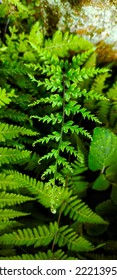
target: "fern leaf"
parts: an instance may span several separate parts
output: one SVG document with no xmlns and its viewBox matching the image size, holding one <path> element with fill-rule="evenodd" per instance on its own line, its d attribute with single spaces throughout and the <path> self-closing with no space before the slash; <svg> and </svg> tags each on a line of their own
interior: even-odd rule
<svg viewBox="0 0 117 280">
<path fill-rule="evenodd" d="M 10 209 L 0 209 L 0 220 L 3 221 L 1 220 L 6 221 L 9 219 L 13 219 L 17 217 L 29 215 L 31 213 L 25 213 L 17 211 Z"/>
<path fill-rule="evenodd" d="M 9 175 L 4 175 L 2 176 L 4 182 L 4 178 L 6 178 L 6 187 L 7 185 L 10 189 L 23 188 L 27 188 L 30 192 L 31 194 L 35 196 L 35 199 L 41 203 L 44 206 L 51 209 L 52 213 L 55 213 L 57 208 L 61 205 L 64 200 L 68 198 L 71 194 L 71 192 L 66 188 L 67 189 L 60 187 L 54 186 L 54 189 L 53 186 L 49 183 L 44 183 L 25 175 L 15 171 L 8 171 L 6 172 L 11 174 Z M 1 185 L 2 189 L 6 189 L 3 182 L 2 184 L 1 182 Z"/>
<path fill-rule="evenodd" d="M 17 149 L 7 148 L 8 147 L 2 148 L 1 146 L 0 151 L 0 165 L 5 164 L 13 163 L 17 163 L 17 161 L 30 156 L 30 151 L 24 150 L 21 151 Z"/>
<path fill-rule="evenodd" d="M 91 242 L 90 242 L 84 238 L 80 236 L 80 238 L 73 230 L 67 226 L 61 226 L 63 227 L 59 228 L 57 235 L 55 239 L 55 244 L 58 244 L 59 247 L 65 246 L 66 245 L 70 251 L 80 252 L 85 251 L 90 251 L 94 250 L 95 247 L 93 246 Z"/>
<path fill-rule="evenodd" d="M 34 254 L 27 254 L 17 255 L 5 257 L 0 258 L 0 259 L 5 260 L 32 260 L 78 260 L 78 258 L 73 257 L 69 257 L 60 249 L 58 250 L 54 252 L 53 252 L 50 250 L 47 251 L 47 253 L 43 252 L 37 252 L 37 253 L 33 255 Z"/>
<path fill-rule="evenodd" d="M 0 231 L 2 234 L 2 231 L 13 228 L 21 226 L 20 225 L 20 223 L 16 221 L 11 220 L 7 220 L 5 219 L 6 220 L 0 221 Z"/>
<path fill-rule="evenodd" d="M 34 199 L 30 197 L 17 194 L 13 193 L 7 193 L 4 191 L 5 192 L 1 192 L 0 195 L 0 208 L 2 208 L 8 205 L 9 206 L 16 205 L 14 204 L 19 204 L 23 203 L 27 201 L 31 201 L 34 200 Z"/>
<path fill-rule="evenodd" d="M 84 52 L 80 54 L 78 54 L 74 56 L 73 55 L 72 62 L 72 67 L 74 68 L 78 68 L 81 64 L 82 66 L 94 51 L 95 50 L 93 47 L 92 49 L 88 49 L 90 50 Z"/>
<path fill-rule="evenodd" d="M 11 4 L 17 7 L 20 12 L 25 12 L 26 11 L 27 13 L 28 9 L 25 7 L 27 6 L 24 6 L 19 0 L 15 1 L 17 0 L 7 0 L 5 1 L 8 5 Z"/>
<path fill-rule="evenodd" d="M 30 136 L 34 136 L 38 134 L 38 133 L 33 131 L 29 129 L 24 128 L 26 127 L 22 127 L 11 125 L 9 125 L 5 123 L 0 123 L 0 140 L 1 142 L 7 140 L 14 139 L 12 138 L 18 137 L 19 134 L 24 135 Z"/>
<path fill-rule="evenodd" d="M 113 101 L 117 101 L 117 80 L 113 85 L 108 91 L 106 94 L 107 94 L 107 97 Z"/>
<path fill-rule="evenodd" d="M 7 109 L 6 111 L 4 107 L 4 111 L 1 107 L 0 114 L 0 118 L 4 120 L 5 118 L 6 120 L 6 118 L 14 121 L 15 122 L 19 122 L 20 124 L 23 123 L 23 125 L 25 121 L 28 120 L 30 122 L 31 122 L 27 115 L 23 112 L 13 109 L 7 108 Z"/>
<path fill-rule="evenodd" d="M 74 220 L 74 221 L 76 220 L 83 223 L 88 223 L 103 224 L 107 224 L 109 223 L 105 221 L 99 216 L 95 213 L 83 202 L 76 196 L 71 196 L 68 201 L 67 201 L 64 203 L 62 211 L 63 211 L 65 216 L 69 214 L 70 218 Z"/>
<path fill-rule="evenodd" d="M 49 39 L 45 41 L 45 49 L 49 50 L 50 52 L 55 54 L 60 57 L 64 57 L 68 55 L 68 52 L 69 50 L 76 51 L 80 49 L 82 44 L 82 49 L 84 49 L 85 50 L 90 48 L 91 46 L 92 48 L 92 44 L 90 43 L 86 40 L 77 36 L 77 35 L 70 34 L 67 32 L 65 32 L 63 36 L 62 32 L 59 30 L 57 31 L 56 31 L 51 41 L 50 39 Z"/>
<path fill-rule="evenodd" d="M 12 91 L 9 93 L 7 93 L 5 89 L 0 88 L 0 108 L 3 106 L 7 105 L 12 101 L 12 97 L 15 97 L 15 93 L 14 90 L 10 90 Z"/>
<path fill-rule="evenodd" d="M 8 175 L 7 175 L 4 173 L 0 173 L 0 189 L 5 190 L 6 190 L 8 186 L 9 189 L 15 189 L 20 187 L 21 185 L 19 181 L 18 183 L 12 174 Z"/>
<path fill-rule="evenodd" d="M 49 227 L 45 226 L 46 225 L 40 226 L 39 226 L 36 228 L 30 229 L 32 228 L 22 229 L 22 230 L 20 229 L 15 232 L 6 234 L 0 237 L 0 243 L 5 244 L 11 244 L 23 246 L 24 245 L 29 246 L 34 245 L 34 249 L 36 247 L 43 246 L 47 246 L 52 240 L 58 229 L 58 226 L 56 222 L 54 224 L 50 223 Z"/>
<path fill-rule="evenodd" d="M 95 91 L 96 92 L 101 93 L 99 94 L 103 94 L 104 89 L 108 86 L 106 85 L 105 84 L 106 79 L 110 77 L 110 74 L 107 72 L 108 73 L 100 74 L 95 78 L 93 83 L 91 87 L 91 89 Z"/>
</svg>

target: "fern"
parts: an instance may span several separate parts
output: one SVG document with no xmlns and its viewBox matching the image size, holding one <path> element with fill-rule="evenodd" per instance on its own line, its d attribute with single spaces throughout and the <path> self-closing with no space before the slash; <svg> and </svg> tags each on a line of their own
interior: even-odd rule
<svg viewBox="0 0 117 280">
<path fill-rule="evenodd" d="M 2 259 L 6 260 L 4 259 L 13 260 L 66 260 L 64 259 L 69 260 L 74 260 L 76 259 L 77 261 L 77 258 L 70 256 L 72 257 L 69 257 L 60 249 L 58 250 L 54 252 L 53 252 L 50 250 L 47 251 L 47 253 L 43 252 L 39 252 L 34 255 L 32 254 L 24 254 L 17 256 L 19 255 L 15 256 L 15 255 L 11 257 L 5 257 L 5 258 L 3 257 L 0 259 L 4 260 Z"/>
<path fill-rule="evenodd" d="M 88 157 L 90 141 L 93 141 L 92 133 L 95 126 L 101 126 L 101 122 L 107 125 L 107 121 L 116 129 L 116 84 L 110 88 L 106 81 L 110 76 L 108 68 L 96 68 L 96 54 L 93 45 L 82 38 L 67 32 L 56 31 L 52 38 L 45 37 L 39 22 L 32 25 L 35 15 L 35 11 L 30 10 L 30 4 L 26 7 L 25 2 L 6 0 L 5 5 L 9 3 L 11 8 L 15 6 L 15 13 L 17 17 L 17 24 L 14 14 L 9 14 L 10 21 L 9 32 L 4 39 L 4 45 L 1 41 L 0 96 L 0 169 L 0 227 L 1 231 L 0 238 L 1 249 L 0 251 L 1 259 L 21 260 L 54 259 L 82 259 L 93 251 L 98 249 L 105 253 L 106 242 L 98 237 L 101 227 L 106 235 L 105 240 L 107 239 L 111 225 L 111 220 L 109 216 L 99 210 L 99 204 L 95 209 L 97 197 L 87 202 L 88 192 L 92 193 L 96 175 L 91 176 L 93 171 L 89 170 Z M 103 171 L 110 178 L 116 178 L 112 176 L 112 166 Z M 114 188 L 111 196 L 112 204 L 116 203 Z M 21 24 L 22 20 L 30 22 L 28 27 Z M 97 236 L 90 236 L 92 227 Z M 108 112 L 111 108 L 114 116 Z M 116 213 L 116 205 L 115 207 L 112 213 Z M 106 209 L 105 204 L 101 209 Z M 111 186 L 115 184 L 110 181 Z M 5 13 L 7 15 L 8 7 Z"/>
<path fill-rule="evenodd" d="M 7 140 L 14 139 L 12 138 L 18 137 L 19 134 L 31 136 L 33 136 L 37 135 L 37 133 L 23 127 L 13 126 L 15 125 L 9 125 L 4 123 L 0 123 L 0 141 L 3 142 Z"/>
<path fill-rule="evenodd" d="M 6 105 L 7 103 L 7 105 L 11 103 L 9 102 L 11 102 L 13 97 L 15 97 L 15 94 L 14 89 L 13 91 L 12 89 L 10 93 L 7 93 L 5 89 L 0 88 L 0 108 Z"/>
<path fill-rule="evenodd" d="M 64 226 L 60 228 L 58 233 L 56 237 L 55 238 L 55 244 L 58 243 L 59 247 L 61 247 L 67 245 L 69 250 L 71 251 L 75 251 L 79 252 L 86 251 L 86 247 L 88 251 L 90 251 L 94 250 L 94 248 L 92 244 L 84 238 L 82 237 L 78 237 L 78 235 L 71 229 L 67 227 L 69 226 Z"/>
<path fill-rule="evenodd" d="M 51 91 L 51 95 L 43 97 L 31 104 L 31 106 L 36 106 L 42 104 L 44 107 L 44 104 L 51 107 L 54 112 L 49 115 L 45 115 L 41 117 L 37 115 L 33 115 L 32 118 L 47 124 L 51 122 L 53 126 L 57 124 L 61 124 L 61 128 L 59 128 L 59 131 L 54 129 L 54 133 L 53 131 L 52 134 L 48 134 L 47 136 L 35 141 L 33 145 L 40 143 L 49 143 L 54 140 L 57 143 L 56 148 L 51 150 L 39 159 L 39 163 L 43 160 L 55 160 L 55 165 L 54 163 L 49 166 L 43 174 L 43 177 L 54 174 L 54 178 L 49 180 L 53 185 L 56 184 L 56 180 L 61 182 L 63 184 L 64 182 L 60 173 L 56 170 L 58 169 L 60 170 L 62 166 L 65 167 L 65 166 L 72 172 L 71 166 L 66 158 L 62 154 L 66 151 L 69 156 L 74 156 L 77 160 L 77 151 L 70 141 L 65 141 L 66 135 L 71 135 L 75 133 L 80 134 L 91 139 L 90 133 L 82 127 L 74 123 L 75 122 L 69 118 L 72 116 L 76 116 L 81 115 L 83 119 L 87 118 L 87 119 L 95 122 L 99 122 L 98 118 L 95 117 L 91 112 L 84 108 L 79 104 L 80 100 L 79 98 L 85 95 L 87 98 L 100 99 L 105 99 L 102 95 L 98 95 L 98 93 L 88 92 L 85 90 L 81 91 L 79 87 L 79 83 L 86 79 L 91 78 L 100 73 L 104 73 L 108 71 L 107 69 L 97 69 L 94 67 L 90 68 L 78 67 L 74 69 L 74 61 L 72 57 L 72 63 L 70 63 L 59 59 L 57 66 L 56 63 L 57 59 L 55 55 L 50 57 L 53 64 L 51 66 L 48 60 L 49 56 L 45 51 L 45 58 L 41 53 L 38 48 L 38 52 L 40 59 L 40 66 L 38 63 L 38 68 L 42 75 L 47 75 L 45 76 L 42 83 L 40 80 L 36 80 L 34 76 L 28 76 L 31 78 L 32 82 L 36 82 L 39 87 L 43 85 L 47 91 Z M 88 58 L 86 57 L 90 55 L 90 51 L 87 54 L 81 57 L 81 65 Z M 58 41 L 62 40 L 61 34 L 56 33 L 55 38 L 52 40 Z M 45 63 L 45 67 L 41 67 L 41 57 Z M 28 66 L 35 69 L 32 64 Z M 56 110 L 61 110 L 61 113 L 56 112 Z M 69 36 L 66 34 L 66 38 Z M 45 47 L 47 48 L 46 42 Z M 69 45 L 68 43 L 68 48 L 70 48 Z"/>
<path fill-rule="evenodd" d="M 30 152 L 25 150 L 23 152 L 23 150 L 21 151 L 17 149 L 15 149 L 4 147 L 6 148 L 1 147 L 0 150 L 0 165 L 5 164 L 13 163 L 17 163 L 17 161 L 30 156 Z"/>
<path fill-rule="evenodd" d="M 14 209 L 0 209 L 0 219 L 1 221 L 5 221 L 5 222 L 10 219 L 13 219 L 17 217 L 29 215 L 29 213 L 25 213 L 13 210 Z"/>
<path fill-rule="evenodd" d="M 105 221 L 99 216 L 91 211 L 92 210 L 88 208 L 87 205 L 80 200 L 79 201 L 77 196 L 71 196 L 69 200 L 64 203 L 62 210 L 62 212 L 63 210 L 65 217 L 68 213 L 70 217 L 71 218 L 75 221 L 76 219 L 77 221 L 85 223 L 86 222 L 91 223 L 95 223 L 99 224 L 108 223 Z"/>
<path fill-rule="evenodd" d="M 22 245 L 20 246 L 24 245 L 29 246 L 34 245 L 34 249 L 36 247 L 43 246 L 47 246 L 52 240 L 54 235 L 58 228 L 56 223 L 54 224 L 50 223 L 49 227 L 43 226 L 44 227 L 39 226 L 36 228 L 31 229 L 29 228 L 21 230 L 19 230 L 16 232 L 15 232 L 8 234 L 4 234 L 4 235 L 0 237 L 0 243 L 5 244 L 7 244 Z"/>
<path fill-rule="evenodd" d="M 12 193 L 7 193 L 4 191 L 5 192 L 1 192 L 0 195 L 0 208 L 2 208 L 8 205 L 9 206 L 11 206 L 16 204 L 25 203 L 23 202 L 34 200 L 34 199 L 30 197 L 24 196 L 18 194 Z"/>
</svg>

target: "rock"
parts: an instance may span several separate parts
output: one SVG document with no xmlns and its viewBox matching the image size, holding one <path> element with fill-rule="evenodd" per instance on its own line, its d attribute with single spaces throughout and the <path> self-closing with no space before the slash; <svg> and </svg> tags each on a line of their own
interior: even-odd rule
<svg viewBox="0 0 117 280">
<path fill-rule="evenodd" d="M 97 51 L 99 55 L 99 60 L 104 62 L 108 62 L 117 60 L 117 0 L 85 0 L 80 1 L 76 0 L 65 1 L 59 0 L 47 0 L 47 1 L 51 8 L 51 10 L 56 9 L 58 12 L 59 17 L 56 22 L 56 27 L 64 31 L 68 30 L 72 33 L 76 33 L 82 36 L 92 42 L 97 46 Z"/>
</svg>

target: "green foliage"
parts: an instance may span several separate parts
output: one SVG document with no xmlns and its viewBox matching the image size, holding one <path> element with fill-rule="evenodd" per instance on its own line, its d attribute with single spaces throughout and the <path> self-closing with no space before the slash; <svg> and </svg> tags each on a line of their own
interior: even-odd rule
<svg viewBox="0 0 117 280">
<path fill-rule="evenodd" d="M 105 168 L 109 166 L 113 163 L 116 162 L 117 152 L 117 138 L 110 130 L 105 128 L 100 128 L 98 127 L 94 129 L 93 140 L 90 147 L 89 160 L 89 166 L 93 171 L 100 170 L 101 170 L 102 173 L 104 173 Z"/>
<path fill-rule="evenodd" d="M 117 205 L 116 146 L 116 87 L 116 82 L 111 86 L 105 82 L 111 75 L 107 67 L 97 67 L 95 50 L 92 44 L 84 39 L 67 32 L 56 31 L 52 37 L 45 37 L 40 21 L 35 21 L 39 14 L 35 9 L 34 1 L 26 6 L 26 2 L 5 0 L 3 4 L 3 13 L 0 8 L 3 20 L 7 15 L 10 21 L 9 27 L 0 42 L 0 161 L 0 243 L 1 247 L 0 254 L 0 259 L 19 260 L 56 259 L 79 259 L 92 254 L 103 254 L 103 259 L 108 251 L 106 244 L 115 239 L 116 226 L 112 219 L 116 217 Z M 105 191 L 110 190 L 109 199 L 104 197 L 103 201 L 98 201 L 94 192 Z M 114 228 L 112 237 L 111 237 L 112 227 Z M 90 202 L 94 200 L 94 206 Z M 113 248 L 113 255 L 116 253 Z M 90 200 L 90 191 L 92 196 Z"/>
</svg>

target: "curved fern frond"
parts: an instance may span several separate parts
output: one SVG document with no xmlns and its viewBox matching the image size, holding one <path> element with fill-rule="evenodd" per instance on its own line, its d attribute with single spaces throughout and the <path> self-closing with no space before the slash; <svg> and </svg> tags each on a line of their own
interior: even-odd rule
<svg viewBox="0 0 117 280">
<path fill-rule="evenodd" d="M 7 140 L 10 140 L 16 137 L 18 137 L 19 134 L 24 135 L 31 136 L 35 136 L 39 134 L 37 132 L 30 130 L 32 129 L 27 129 L 24 127 L 17 126 L 11 125 L 5 123 L 1 123 L 0 121 L 0 141 L 3 142 Z"/>
<path fill-rule="evenodd" d="M 0 258 L 0 259 L 5 260 L 5 259 L 12 260 L 78 260 L 78 258 L 72 257 L 73 256 L 69 257 L 68 258 L 67 254 L 66 254 L 60 249 L 58 250 L 54 252 L 53 252 L 50 250 L 47 251 L 47 253 L 43 252 L 37 252 L 37 253 L 33 255 L 34 254 L 27 254 L 17 255 L 5 257 Z"/>
<path fill-rule="evenodd" d="M 31 197 L 25 196 L 19 194 L 11 193 L 7 193 L 4 191 L 5 192 L 1 192 L 0 195 L 0 208 L 2 208 L 8 205 L 9 206 L 16 205 L 14 204 L 19 204 L 23 203 L 27 201 L 30 201 L 35 200 Z"/>
<path fill-rule="evenodd" d="M 6 148 L 1 147 L 0 150 L 0 165 L 4 164 L 15 163 L 20 160 L 22 159 L 30 156 L 30 151 L 24 150 L 21 151 L 17 149 L 15 149 L 4 147 Z"/>
<path fill-rule="evenodd" d="M 10 94 L 9 92 L 8 94 L 4 88 L 3 90 L 0 86 L 0 108 L 3 106 L 7 105 L 12 101 L 12 97 L 15 97 L 15 94 L 14 90 L 11 90 Z"/>
<path fill-rule="evenodd" d="M 99 93 L 99 94 L 103 94 L 104 89 L 108 86 L 107 85 L 106 83 L 105 85 L 106 79 L 110 77 L 110 73 L 107 72 L 107 73 L 100 74 L 95 78 L 93 83 L 91 87 L 91 89 Z"/>
<path fill-rule="evenodd" d="M 93 48 L 91 49 L 89 49 L 89 50 L 82 53 L 80 54 L 76 54 L 78 55 L 73 56 L 72 61 L 72 67 L 74 68 L 78 68 L 79 66 L 84 64 L 94 51 L 96 49 Z"/>
<path fill-rule="evenodd" d="M 39 226 L 36 228 L 30 229 L 32 228 L 22 229 L 22 230 L 20 229 L 15 232 L 6 234 L 0 237 L 0 243 L 2 244 L 6 244 L 13 245 L 11 244 L 23 246 L 24 245 L 29 246 L 34 245 L 34 248 L 41 246 L 47 246 L 52 240 L 58 229 L 58 224 L 55 222 L 54 224 L 50 223 L 49 227 L 45 226 L 46 225 L 40 226 Z"/>
<path fill-rule="evenodd" d="M 13 219 L 17 217 L 29 215 L 31 213 L 25 213 L 18 211 L 16 211 L 12 209 L 0 209 L 0 220 L 2 221 L 6 221 L 10 219 Z"/>
<path fill-rule="evenodd" d="M 85 251 L 92 251 L 96 248 L 92 245 L 93 244 L 84 238 L 75 233 L 72 229 L 67 226 L 63 226 L 61 227 L 60 227 L 57 234 L 55 238 L 55 244 L 58 244 L 59 247 L 65 246 L 66 245 L 70 251 L 80 252 Z"/>
<path fill-rule="evenodd" d="M 11 220 L 2 220 L 4 221 L 0 221 L 0 230 L 2 234 L 2 231 L 13 228 L 21 226 L 20 225 L 20 223 L 14 220 L 15 221 Z"/>
<path fill-rule="evenodd" d="M 68 55 L 68 51 L 71 50 L 77 51 L 81 49 L 81 44 L 82 46 L 82 50 L 87 50 L 91 48 L 92 48 L 92 44 L 83 38 L 73 34 L 69 34 L 69 32 L 65 32 L 65 34 L 63 34 L 59 29 L 58 32 L 57 30 L 53 36 L 52 40 L 49 39 L 45 41 L 45 49 L 49 50 L 53 55 L 53 53 L 60 57 L 64 57 Z"/>
<path fill-rule="evenodd" d="M 107 93 L 107 97 L 113 101 L 117 101 L 117 80 L 113 85 L 108 91 Z"/>
<path fill-rule="evenodd" d="M 71 196 L 64 204 L 62 207 L 62 212 L 63 212 L 65 216 L 69 214 L 69 217 L 75 221 L 76 220 L 83 223 L 87 223 L 104 224 L 108 224 L 108 222 L 104 221 L 103 218 L 102 218 L 95 213 L 80 199 L 78 199 L 78 196 L 74 195 L 76 196 Z"/>
<path fill-rule="evenodd" d="M 4 111 L 2 108 L 0 111 L 0 119 L 6 119 L 10 120 L 9 119 L 14 121 L 15 122 L 19 122 L 21 124 L 23 123 L 24 125 L 24 123 L 27 119 L 30 123 L 30 120 L 27 115 L 23 112 L 13 109 L 9 109 L 8 107 L 6 111 L 5 109 L 7 108 L 4 108 Z"/>
<path fill-rule="evenodd" d="M 57 209 L 62 203 L 64 200 L 68 198 L 71 194 L 71 192 L 66 188 L 55 186 L 54 187 L 49 183 L 44 183 L 25 175 L 18 172 L 8 171 L 6 172 L 11 174 L 9 175 L 7 175 L 6 178 L 7 179 L 6 184 L 10 189 L 15 188 L 27 188 L 30 192 L 30 193 L 34 195 L 35 199 L 47 208 L 50 208 L 52 213 L 55 214 Z M 10 182 L 8 182 L 8 178 L 10 178 Z M 2 185 L 2 189 L 4 188 Z"/>
</svg>

